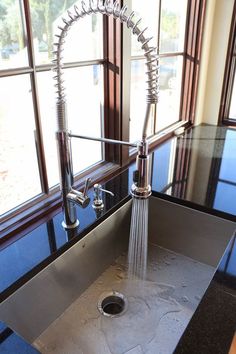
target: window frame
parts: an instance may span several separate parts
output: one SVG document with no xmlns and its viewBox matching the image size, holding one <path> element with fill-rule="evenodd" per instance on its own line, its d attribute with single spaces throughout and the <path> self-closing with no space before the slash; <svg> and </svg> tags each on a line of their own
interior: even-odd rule
<svg viewBox="0 0 236 354">
<path fill-rule="evenodd" d="M 175 130 L 181 127 L 188 128 L 194 125 L 195 120 L 197 97 L 198 84 L 199 80 L 202 45 L 204 30 L 204 24 L 207 0 L 188 0 L 187 5 L 187 11 L 185 32 L 184 47 L 183 52 L 167 53 L 160 54 L 160 57 L 183 56 L 182 83 L 180 101 L 179 120 L 161 131 L 154 134 L 150 141 L 150 148 L 152 149 L 163 141 L 163 133 L 166 139 L 172 136 Z M 130 50 L 130 54 L 124 53 L 123 61 L 123 65 L 127 72 L 127 66 L 130 71 L 130 62 L 132 59 Z M 130 160 L 132 161 L 135 155 L 136 151 L 135 149 L 131 149 L 130 154 Z M 160 16 L 161 0 L 159 0 L 158 28 L 160 25 Z M 133 56 L 134 60 L 144 59 L 139 56 Z M 159 39 L 160 27 L 158 29 L 158 41 Z M 126 3 L 130 4 L 132 0 L 127 0 Z M 156 122 L 153 126 L 155 131 Z M 125 87 L 129 84 L 125 83 Z"/>
<path fill-rule="evenodd" d="M 30 79 L 32 91 L 32 100 L 34 112 L 35 128 L 35 134 L 37 157 L 41 187 L 41 193 L 35 196 L 5 213 L 0 217 L 0 225 L 5 235 L 5 230 L 9 228 L 9 224 L 20 221 L 25 219 L 27 214 L 30 215 L 37 209 L 37 202 L 42 208 L 42 205 L 54 204 L 55 198 L 60 203 L 60 198 L 59 185 L 49 188 L 47 173 L 45 153 L 41 120 L 39 99 L 37 83 L 37 73 L 42 72 L 48 72 L 53 68 L 53 64 L 36 65 L 34 52 L 32 26 L 29 0 L 23 0 L 21 4 L 24 15 L 23 20 L 25 25 L 24 34 L 27 39 L 28 58 L 29 66 L 10 69 L 6 69 L 0 70 L 0 78 L 26 74 L 30 74 Z M 118 70 L 114 70 L 113 66 L 116 67 L 117 61 L 113 54 L 119 51 L 113 45 L 110 50 L 111 43 L 115 43 L 116 47 L 120 45 L 117 34 L 119 29 L 114 20 L 107 20 L 104 15 L 103 24 L 103 38 L 104 44 L 103 59 L 73 62 L 64 64 L 64 68 L 86 67 L 92 65 L 102 65 L 104 69 L 104 113 L 104 133 L 105 137 L 110 137 L 114 139 L 120 139 L 120 135 L 114 132 L 119 132 L 117 125 L 112 122 L 120 121 L 119 104 L 117 90 L 119 86 L 119 81 L 117 78 L 117 71 L 119 74 L 119 65 Z M 93 165 L 87 169 L 75 175 L 75 187 L 82 188 L 81 180 L 85 174 L 89 174 L 93 176 L 93 180 L 98 180 L 98 170 L 101 174 L 113 172 L 120 160 L 119 151 L 110 146 L 105 147 L 104 160 Z M 112 104 L 117 101 L 116 105 L 118 108 L 113 116 L 110 114 Z M 108 41 L 108 25 L 112 30 Z M 116 42 L 112 37 L 116 36 Z M 109 91 L 109 97 L 105 93 Z"/>
<path fill-rule="evenodd" d="M 218 121 L 218 124 L 221 124 L 229 126 L 236 126 L 236 120 L 229 117 L 230 108 L 232 95 L 233 91 L 234 82 L 236 81 L 236 1 L 234 1 L 234 5 L 233 10 L 229 38 L 224 75 L 223 87 L 222 90 L 220 106 Z"/>
<path fill-rule="evenodd" d="M 100 60 L 94 60 L 83 62 L 70 63 L 67 67 L 83 66 L 97 64 L 103 65 L 104 71 L 104 136 L 108 138 L 129 141 L 129 102 L 127 98 L 130 81 L 124 79 L 122 74 L 130 71 L 130 61 L 126 54 L 126 50 L 131 44 L 125 31 L 127 31 L 120 22 L 115 20 L 111 17 L 103 16 L 103 28 L 104 58 Z M 29 0 L 22 0 L 25 13 L 26 28 L 28 35 L 28 39 L 29 67 L 6 70 L 0 71 L 0 77 L 30 73 L 33 92 L 33 99 L 37 132 L 38 157 L 42 188 L 42 193 L 5 214 L 0 220 L 1 233 L 0 243 L 6 239 L 17 234 L 20 230 L 41 220 L 49 213 L 59 209 L 61 205 L 61 196 L 58 185 L 49 190 L 46 172 L 46 163 L 44 150 L 36 76 L 37 72 L 51 70 L 52 64 L 36 66 L 34 58 L 33 40 Z M 155 147 L 173 135 L 175 130 L 180 127 L 189 128 L 194 122 L 201 50 L 203 27 L 206 4 L 206 0 L 188 0 L 186 30 L 184 50 L 180 121 L 162 132 L 155 134 L 151 140 L 150 149 Z M 91 177 L 94 183 L 104 181 L 121 172 L 134 160 L 136 155 L 135 150 L 129 155 L 129 148 L 122 146 L 115 146 L 111 144 L 105 144 L 105 160 L 91 167 L 75 176 L 75 188 L 81 189 L 85 177 Z M 121 7 L 124 0 L 120 0 Z"/>
<path fill-rule="evenodd" d="M 157 123 L 156 116 L 158 119 L 157 112 L 157 107 L 155 107 L 154 114 L 154 120 L 152 123 L 152 133 L 154 136 L 158 136 L 158 133 L 163 130 L 168 130 L 171 126 L 175 127 L 179 126 L 179 121 L 183 120 L 185 120 L 181 118 L 182 96 L 182 88 L 181 86 L 180 103 L 180 108 L 178 116 L 178 121 L 177 121 L 173 123 L 169 126 L 157 132 L 156 125 L 157 127 Z M 157 41 L 156 45 L 158 49 L 160 45 L 161 23 L 161 14 L 162 4 L 163 0 L 159 0 L 158 2 L 158 6 L 157 27 Z M 184 69 L 184 67 L 185 49 L 183 51 L 169 52 L 159 53 L 159 58 L 162 59 L 175 57 L 179 57 L 179 56 L 183 58 L 183 64 L 182 69 Z M 144 61 L 146 56 L 142 55 L 132 55 L 131 53 L 130 59 L 130 63 L 137 61 Z M 187 20 L 186 20 L 185 29 L 185 33 L 184 48 L 185 48 L 186 42 L 186 34 Z M 188 10 L 190 2 L 188 0 L 187 5 L 186 18 L 187 19 L 188 14 Z M 182 73 L 182 84 L 184 76 Z M 131 2 L 133 0 L 129 0 L 131 4 Z M 132 154 L 132 149 L 131 151 L 131 156 Z"/>
</svg>

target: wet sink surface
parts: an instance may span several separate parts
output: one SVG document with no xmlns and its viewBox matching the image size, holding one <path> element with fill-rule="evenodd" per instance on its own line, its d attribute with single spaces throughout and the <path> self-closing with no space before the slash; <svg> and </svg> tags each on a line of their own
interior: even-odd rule
<svg viewBox="0 0 236 354">
<path fill-rule="evenodd" d="M 127 280 L 126 254 L 122 255 L 55 321 L 37 338 L 34 344 L 43 354 L 137 354 L 141 353 L 154 354 L 168 354 L 172 353 L 206 289 L 214 273 L 214 267 L 199 262 L 190 258 L 151 244 L 149 248 L 149 260 L 146 281 Z M 119 291 L 124 294 L 128 301 L 127 311 L 119 317 L 113 318 L 106 317 L 99 313 L 97 306 L 98 298 L 104 293 L 111 290 Z"/>
<path fill-rule="evenodd" d="M 43 354 L 57 353 L 62 354 L 126 354 L 155 353 L 170 354 L 176 346 L 191 317 L 196 309 L 235 230 L 235 224 L 227 220 L 191 209 L 156 197 L 151 197 L 149 203 L 149 247 L 147 281 L 141 286 L 140 282 L 126 282 L 126 256 L 130 227 L 131 200 L 111 215 L 22 287 L 0 304 L 0 318 L 27 341 L 37 346 Z M 104 317 L 98 312 L 97 303 L 102 293 L 113 289 L 122 293 L 128 298 L 128 309 L 121 317 L 113 319 Z"/>
</svg>

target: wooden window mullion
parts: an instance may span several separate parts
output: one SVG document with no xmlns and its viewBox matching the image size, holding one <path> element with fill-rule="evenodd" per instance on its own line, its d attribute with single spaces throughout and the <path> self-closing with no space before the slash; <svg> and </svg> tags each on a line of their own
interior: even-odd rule
<svg viewBox="0 0 236 354">
<path fill-rule="evenodd" d="M 232 125 L 236 125 L 235 121 L 230 120 L 229 114 L 232 94 L 233 88 L 236 72 L 236 2 L 235 0 L 233 10 L 231 26 L 230 31 L 228 47 L 226 59 L 226 63 L 224 75 L 224 79 L 222 92 L 221 99 L 218 122 L 220 124 Z"/>
<path fill-rule="evenodd" d="M 43 141 L 43 136 L 41 122 L 39 106 L 39 101 L 36 77 L 35 58 L 34 54 L 33 39 L 32 27 L 29 0 L 24 0 L 24 8 L 25 12 L 26 26 L 28 42 L 28 50 L 29 64 L 33 71 L 30 75 L 31 84 L 32 92 L 33 105 L 35 121 L 36 130 L 35 131 L 35 140 L 38 162 L 39 170 L 42 192 L 48 194 L 49 192 L 49 187 L 47 173 L 45 153 Z"/>
<path fill-rule="evenodd" d="M 197 90 L 199 78 L 199 72 L 203 33 L 203 29 L 205 14 L 206 4 L 206 0 L 190 0 L 188 3 L 187 17 L 186 32 L 185 41 L 184 62 L 183 77 L 182 92 L 181 96 L 182 98 L 180 114 L 181 119 L 189 121 L 194 124 L 195 113 L 196 109 L 196 104 Z"/>
</svg>

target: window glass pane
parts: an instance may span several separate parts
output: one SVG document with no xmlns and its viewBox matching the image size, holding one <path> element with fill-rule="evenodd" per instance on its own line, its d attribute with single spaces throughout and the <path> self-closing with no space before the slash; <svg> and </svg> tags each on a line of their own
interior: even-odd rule
<svg viewBox="0 0 236 354">
<path fill-rule="evenodd" d="M 152 42 L 156 47 L 157 43 L 158 24 L 158 20 L 159 14 L 158 16 L 159 8 L 159 1 L 153 0 L 149 0 L 148 3 L 144 1 L 136 0 L 132 0 L 132 10 L 135 11 L 136 15 L 133 21 L 136 19 L 142 18 L 142 20 L 140 24 L 140 29 L 145 29 L 143 28 L 148 27 L 148 30 L 144 34 L 148 37 L 154 37 Z M 132 56 L 139 55 L 143 55 L 143 50 L 141 49 L 141 45 L 137 40 L 137 36 L 132 35 Z"/>
<path fill-rule="evenodd" d="M 159 131 L 165 128 L 179 120 L 180 97 L 181 91 L 182 68 L 183 62 L 182 56 L 178 56 L 176 57 L 169 57 L 161 58 L 160 63 L 160 77 L 159 81 L 160 89 L 159 101 L 157 106 L 156 127 L 156 131 Z M 140 140 L 145 115 L 146 103 L 146 82 L 145 71 L 146 67 L 143 60 L 133 60 L 131 66 L 131 91 L 130 114 L 130 141 Z M 152 130 L 151 126 L 152 122 L 150 122 L 149 130 L 148 134 L 151 134 Z"/>
<path fill-rule="evenodd" d="M 233 90 L 232 94 L 230 106 L 229 118 L 234 119 L 236 119 L 236 77 L 235 75 L 234 82 Z"/>
<path fill-rule="evenodd" d="M 160 77 L 159 81 L 160 89 L 159 102 L 157 108 L 156 127 L 156 131 L 159 131 L 167 127 L 175 122 L 179 120 L 180 98 L 181 93 L 182 73 L 183 60 L 182 56 L 178 56 L 174 57 L 169 57 L 161 58 L 160 63 Z"/>
<path fill-rule="evenodd" d="M 26 39 L 24 31 L 23 6 L 23 1 L 13 0 L 1 0 L 0 7 L 0 34 L 0 69 L 6 69 L 18 67 L 27 66 L 28 65 L 28 61 L 26 43 Z"/>
<path fill-rule="evenodd" d="M 61 17 L 69 18 L 68 17 L 66 10 L 78 1 L 72 0 L 67 1 L 61 0 L 56 0 L 40 2 L 35 0 L 30 0 L 31 13 L 34 39 L 34 47 L 37 65 L 49 63 L 52 59 L 53 42 L 55 41 L 54 34 L 61 32 L 56 27 L 63 24 Z M 82 19 L 71 27 L 66 38 L 63 55 L 64 59 L 64 62 L 72 62 L 84 60 L 98 59 L 102 58 L 102 41 L 103 35 L 102 16 L 93 14 Z M 74 12 L 73 8 L 71 11 Z"/>
<path fill-rule="evenodd" d="M 183 52 L 184 48 L 185 29 L 186 17 L 187 4 L 187 0 L 174 1 L 172 0 L 162 0 L 161 7 L 161 12 L 160 35 L 160 53 L 169 52 Z"/>
<path fill-rule="evenodd" d="M 64 77 L 67 96 L 67 108 L 69 125 L 69 129 L 78 134 L 84 135 L 88 135 L 101 138 L 102 130 L 103 102 L 103 73 L 102 66 L 98 65 L 71 69 L 66 69 Z M 55 95 L 54 81 L 51 72 L 45 72 L 43 73 L 38 73 L 39 96 L 41 107 L 42 123 L 43 127 L 44 141 L 46 153 L 46 159 L 50 188 L 59 182 L 55 133 L 56 130 Z M 73 162 L 74 174 L 94 164 L 102 159 L 101 143 L 97 142 L 88 141 L 72 138 Z"/>
<path fill-rule="evenodd" d="M 40 110 L 41 118 L 43 133 L 43 139 L 44 145 L 49 187 L 51 187 L 59 183 L 59 175 L 57 159 L 57 151 L 55 134 L 56 128 L 56 124 L 55 95 L 56 97 L 55 90 L 56 90 L 54 86 L 55 82 L 53 79 L 53 72 L 49 71 L 45 72 L 37 73 L 38 92 L 39 96 Z"/>
<path fill-rule="evenodd" d="M 0 147 L 0 214 L 2 214 L 35 196 L 41 192 L 40 180 L 39 176 L 35 144 L 34 133 L 35 128 L 31 92 L 30 79 L 28 75 L 23 75 L 19 76 L 14 76 L 0 79 Z"/>
</svg>

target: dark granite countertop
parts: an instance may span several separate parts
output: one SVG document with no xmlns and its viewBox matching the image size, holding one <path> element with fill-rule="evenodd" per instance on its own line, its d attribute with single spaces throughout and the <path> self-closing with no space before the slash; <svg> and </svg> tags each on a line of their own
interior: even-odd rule
<svg viewBox="0 0 236 354">
<path fill-rule="evenodd" d="M 2 322 L 0 320 L 0 353 L 3 354 L 40 354 L 37 350 L 27 343 Z"/>
<path fill-rule="evenodd" d="M 228 354 L 230 349 L 231 343 L 236 330 L 236 320 L 235 316 L 236 312 L 236 237 L 234 236 L 229 244 L 225 253 L 213 278 L 199 305 L 185 331 L 174 353 L 177 354 Z"/>
<path fill-rule="evenodd" d="M 184 205 L 231 220 L 236 222 L 236 130 L 209 126 L 200 126 L 188 131 L 182 136 L 173 138 L 164 143 L 153 151 L 151 155 L 152 175 L 152 188 L 155 194 L 162 198 L 171 200 Z M 104 188 L 113 192 L 116 196 L 104 195 L 105 209 L 98 215 L 90 205 L 85 209 L 78 209 L 80 224 L 79 232 L 65 231 L 61 226 L 62 214 L 59 213 L 12 243 L 1 249 L 0 266 L 0 280 L 1 302 L 13 292 L 80 239 L 92 228 L 113 212 L 129 198 L 129 192 L 132 181 L 132 175 L 135 168 L 133 163 L 126 171 L 104 184 Z M 236 248 L 234 239 L 232 239 L 213 279 L 199 306 L 178 345 L 175 352 L 180 353 L 223 354 L 228 352 L 236 326 L 236 319 L 234 315 L 236 311 Z M 4 340 L 0 346 L 2 351 Z M 28 353 L 26 349 L 20 353 Z"/>
</svg>

